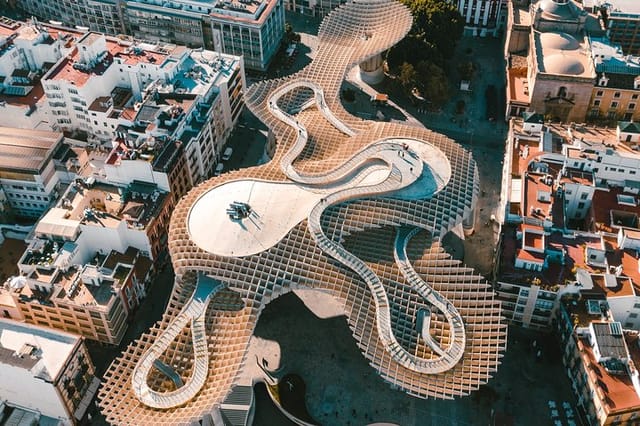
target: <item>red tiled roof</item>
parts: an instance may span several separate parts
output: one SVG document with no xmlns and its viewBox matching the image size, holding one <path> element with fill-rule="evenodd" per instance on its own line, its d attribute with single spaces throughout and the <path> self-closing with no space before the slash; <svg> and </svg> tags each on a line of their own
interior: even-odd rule
<svg viewBox="0 0 640 426">
<path fill-rule="evenodd" d="M 518 249 L 516 254 L 516 258 L 522 260 L 532 262 L 543 263 L 545 258 L 544 253 L 537 252 L 531 251 L 524 249 Z"/>
<path fill-rule="evenodd" d="M 637 394 L 630 378 L 628 374 L 616 375 L 608 373 L 604 366 L 598 363 L 595 358 L 591 347 L 580 339 L 578 339 L 578 349 L 580 350 L 585 367 L 588 373 L 590 385 L 594 388 L 596 397 L 600 398 L 608 415 L 612 415 L 619 411 L 625 411 L 635 407 L 640 408 L 640 399 Z M 628 347 L 633 345 L 626 344 Z M 600 391 L 595 390 L 599 387 Z"/>
<path fill-rule="evenodd" d="M 140 63 L 151 63 L 160 65 L 166 58 L 168 54 L 143 50 L 141 54 L 135 54 L 134 52 L 124 53 L 128 46 L 121 45 L 116 41 L 111 39 L 107 39 L 107 45 L 108 53 L 103 62 L 98 64 L 90 70 L 83 70 L 74 68 L 73 65 L 79 58 L 77 45 L 68 57 L 62 60 L 50 74 L 48 78 L 52 80 L 65 80 L 73 83 L 80 88 L 94 75 L 101 75 L 112 65 L 114 58 L 118 58 L 126 65 L 132 65 Z"/>
<path fill-rule="evenodd" d="M 611 225 L 611 221 L 610 212 L 613 210 L 622 211 L 630 213 L 634 213 L 640 215 L 640 206 L 633 206 L 625 204 L 619 204 L 618 201 L 617 196 L 623 193 L 622 189 L 618 188 L 612 188 L 607 191 L 601 190 L 596 190 L 593 196 L 592 203 L 593 208 L 592 209 L 593 218 L 596 223 L 596 230 L 600 230 L 606 232 L 617 232 L 617 227 L 615 230 Z"/>
<path fill-rule="evenodd" d="M 44 90 L 40 81 L 36 82 L 33 87 L 33 88 L 27 95 L 23 96 L 17 96 L 2 94 L 0 94 L 0 101 L 4 101 L 6 104 L 16 106 L 26 106 L 33 107 L 41 100 L 44 95 Z"/>
<path fill-rule="evenodd" d="M 523 195 L 526 199 L 522 200 L 523 207 L 523 215 L 543 220 L 552 213 L 552 203 L 554 202 L 553 191 L 553 187 L 544 183 L 541 179 L 545 176 L 544 175 L 536 173 L 529 172 L 526 179 L 523 179 L 524 188 Z M 538 193 L 542 191 L 548 192 L 550 196 L 550 201 L 544 201 L 538 200 Z M 539 214 L 531 212 L 539 210 L 538 209 L 542 212 Z"/>
</svg>

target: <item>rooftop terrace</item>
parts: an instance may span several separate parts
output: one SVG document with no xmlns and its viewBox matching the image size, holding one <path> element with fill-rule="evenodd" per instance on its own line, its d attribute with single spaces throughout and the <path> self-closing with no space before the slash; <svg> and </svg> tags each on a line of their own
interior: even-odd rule
<svg viewBox="0 0 640 426">
<path fill-rule="evenodd" d="M 602 249 L 602 240 L 598 237 L 591 237 L 584 235 L 574 237 L 570 236 L 564 236 L 559 232 L 554 232 L 549 235 L 545 235 L 544 253 L 533 250 L 522 249 L 522 231 L 526 228 L 540 233 L 544 232 L 542 228 L 530 225 L 507 225 L 504 229 L 499 275 L 502 281 L 523 285 L 530 285 L 535 281 L 543 286 L 552 286 L 565 284 L 567 280 L 572 281 L 576 279 L 575 272 L 578 267 L 590 273 L 601 273 L 602 269 L 589 264 L 586 254 L 586 248 Z M 547 259 L 546 267 L 541 273 L 515 267 L 515 261 L 516 257 L 531 261 L 542 263 Z M 540 236 L 534 236 L 527 246 L 542 249 L 542 242 Z M 524 232 L 525 237 L 536 232 Z"/>
<path fill-rule="evenodd" d="M 34 374 L 48 380 L 55 380 L 66 364 L 69 357 L 81 338 L 68 333 L 9 320 L 0 319 L 0 363 L 22 367 L 28 369 L 37 368 L 33 370 Z M 17 353 L 22 355 L 18 357 L 13 355 Z"/>
<path fill-rule="evenodd" d="M 122 187 L 103 183 L 97 183 L 89 187 L 84 183 L 77 181 L 66 192 L 55 207 L 49 210 L 36 226 L 36 233 L 40 235 L 58 235 L 67 238 L 74 238 L 78 230 L 79 225 L 96 226 L 108 228 L 117 228 L 123 220 L 129 228 L 144 230 L 148 224 L 158 213 L 167 194 L 158 190 L 156 185 L 135 181 L 126 187 Z"/>
<path fill-rule="evenodd" d="M 84 86 L 91 77 L 103 75 L 110 66 L 116 61 L 125 65 L 135 65 L 141 63 L 158 65 L 162 68 L 176 46 L 161 47 L 145 43 L 133 46 L 131 42 L 121 40 L 114 37 L 108 37 L 93 33 L 87 33 L 77 43 L 91 44 L 100 37 L 105 37 L 106 49 L 97 59 L 94 64 L 85 64 L 81 62 L 79 48 L 76 44 L 71 53 L 59 61 L 45 76 L 45 80 L 64 80 L 80 87 Z"/>
<path fill-rule="evenodd" d="M 19 295 L 21 299 L 48 304 L 53 302 L 69 304 L 79 306 L 107 307 L 117 294 L 122 284 L 134 270 L 139 274 L 141 279 L 145 277 L 152 264 L 149 260 L 143 257 L 138 257 L 138 250 L 130 246 L 124 254 L 113 250 L 108 256 L 97 253 L 82 267 L 74 266 L 68 268 L 60 268 L 53 265 L 40 265 L 25 275 L 24 285 L 12 285 L 10 289 L 4 289 Z"/>
</svg>

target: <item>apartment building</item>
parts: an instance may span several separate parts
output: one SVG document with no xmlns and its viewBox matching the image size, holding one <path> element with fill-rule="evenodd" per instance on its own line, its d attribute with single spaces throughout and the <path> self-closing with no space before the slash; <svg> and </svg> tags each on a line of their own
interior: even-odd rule
<svg viewBox="0 0 640 426">
<path fill-rule="evenodd" d="M 97 143 L 108 143 L 115 135 L 115 131 L 120 119 L 126 119 L 127 107 L 134 102 L 142 100 L 142 90 L 153 81 L 161 79 L 167 81 L 174 80 L 180 69 L 179 57 L 187 50 L 173 46 L 135 45 L 131 42 L 113 38 L 108 38 L 101 34 L 90 32 L 79 38 L 68 55 L 60 59 L 42 78 L 42 82 L 50 113 L 51 124 L 58 129 L 67 131 L 82 130 L 95 137 Z M 108 106 L 93 103 L 99 98 L 108 96 L 115 99 L 111 111 Z M 131 91 L 131 99 L 121 92 L 127 90 Z M 98 115 L 100 108 L 105 109 L 102 115 Z M 116 87 L 125 89 L 117 92 Z"/>
<path fill-rule="evenodd" d="M 44 73 L 68 51 L 68 45 L 73 38 L 73 32 L 56 29 L 42 25 L 34 20 L 27 23 L 16 22 L 5 17 L 0 17 L 0 125 L 24 128 L 46 128 L 47 110 L 40 79 Z"/>
<path fill-rule="evenodd" d="M 279 47 L 284 33 L 284 6 L 282 0 L 240 0 L 206 3 L 199 3 L 187 0 L 178 0 L 162 3 L 140 0 L 117 1 L 111 0 L 89 1 L 20 0 L 19 5 L 28 12 L 43 19 L 59 21 L 65 25 L 86 27 L 90 31 L 105 33 L 109 35 L 128 34 L 138 39 L 154 42 L 168 42 L 195 48 L 202 47 L 219 52 L 243 57 L 247 67 L 254 70 L 265 71 Z"/>
<path fill-rule="evenodd" d="M 170 82 L 157 82 L 146 87 L 143 93 L 143 101 L 137 105 L 130 123 L 121 123 L 117 128 L 113 144 L 114 148 L 106 161 L 104 168 L 107 178 L 116 183 L 129 178 L 155 182 L 163 189 L 175 191 L 174 196 L 179 198 L 194 185 L 211 176 L 221 156 L 223 148 L 242 111 L 243 103 L 242 95 L 245 83 L 242 62 L 239 58 L 207 51 L 195 51 L 183 61 L 185 65 L 180 75 Z M 146 175 L 153 175 L 153 179 L 149 179 Z"/>
<path fill-rule="evenodd" d="M 632 0 L 583 0 L 584 7 L 592 13 L 599 17 L 601 25 L 606 31 L 607 36 L 615 43 L 621 45 L 625 55 L 640 55 L 640 5 L 636 2 Z"/>
<path fill-rule="evenodd" d="M 621 47 L 613 44 L 606 38 L 592 38 L 590 42 L 591 52 L 596 68 L 596 82 L 593 88 L 589 109 L 588 118 L 595 119 L 624 120 L 628 121 L 640 118 L 640 108 L 638 108 L 638 99 L 640 95 L 640 57 L 623 54 Z"/>
<path fill-rule="evenodd" d="M 146 182 L 155 182 L 160 189 L 170 192 L 174 205 L 193 185 L 192 176 L 187 166 L 187 158 L 185 154 L 184 144 L 180 140 L 176 141 L 170 140 L 154 140 L 154 145 L 147 143 L 146 145 L 131 149 L 121 140 L 116 140 L 117 145 L 110 152 L 102 164 L 102 168 L 91 171 L 91 175 L 96 174 L 103 177 L 106 181 L 119 184 L 136 180 Z"/>
<path fill-rule="evenodd" d="M 62 0 L 58 1 L 36 0 L 20 0 L 18 3 L 20 8 L 32 16 L 36 16 L 68 27 L 80 27 L 81 29 L 110 34 L 121 34 L 125 32 L 122 22 L 119 8 L 121 2 L 114 0 Z"/>
<path fill-rule="evenodd" d="M 61 176 L 57 171 L 55 156 L 63 147 L 64 138 L 62 133 L 47 131 L 27 130 L 5 127 L 0 127 L 0 186 L 4 191 L 5 200 L 2 204 L 16 216 L 28 219 L 34 219 L 42 215 L 58 195 Z"/>
<path fill-rule="evenodd" d="M 81 337 L 64 332 L 9 320 L 0 319 L 0 368 L 2 372 L 0 383 L 0 415 L 8 424 L 51 424 L 72 425 L 83 419 L 99 385 L 91 359 Z"/>
<path fill-rule="evenodd" d="M 36 237 L 63 242 L 75 242 L 80 247 L 88 247 L 90 251 L 94 247 L 100 247 L 104 250 L 116 250 L 124 253 L 129 246 L 139 249 L 143 255 L 156 261 L 166 246 L 166 234 L 173 205 L 173 199 L 166 192 L 159 189 L 157 185 L 145 182 L 134 181 L 125 186 L 115 185 L 101 182 L 92 177 L 85 180 L 77 179 L 67 190 L 56 204 L 36 224 L 34 231 Z"/>
<path fill-rule="evenodd" d="M 226 142 L 242 111 L 245 80 L 242 58 L 199 49 L 193 50 L 172 45 L 153 45 L 146 43 L 133 43 L 95 33 L 88 33 L 77 41 L 70 55 L 60 60 L 43 78 L 43 85 L 51 111 L 50 115 L 60 129 L 87 132 L 89 142 L 113 150 L 102 170 L 98 174 L 118 184 L 126 184 L 134 180 L 156 183 L 164 191 L 175 191 L 176 200 L 195 184 L 211 176 Z"/>
<path fill-rule="evenodd" d="M 624 331 L 621 323 L 612 319 L 606 301 L 597 297 L 572 295 L 563 298 L 555 323 L 555 327 L 563 348 L 562 359 L 577 399 L 577 405 L 581 418 L 586 419 L 588 424 L 597 425 L 636 424 L 640 416 L 640 379 L 637 368 L 640 357 L 640 348 L 637 331 Z"/>
<path fill-rule="evenodd" d="M 279 48 L 284 34 L 284 27 L 285 21 L 283 0 L 276 0 L 242 1 L 238 0 L 218 4 L 205 19 L 205 22 L 212 32 L 211 37 L 213 41 L 211 48 L 216 51 L 238 56 L 242 56 L 246 67 L 254 70 L 265 71 Z"/>
<path fill-rule="evenodd" d="M 42 71 L 46 63 L 55 63 L 65 53 L 65 37 L 54 39 L 44 27 L 34 22 L 27 24 L 22 24 L 2 17 L 0 28 L 1 51 L 0 56 L 0 74 L 3 78 L 0 84 L 3 93 L 8 95 L 25 96 L 34 88 L 37 73 Z"/>
<path fill-rule="evenodd" d="M 506 8 L 507 2 L 502 0 L 456 0 L 458 10 L 465 21 L 465 34 L 470 35 L 483 37 L 490 36 L 497 37 L 505 27 L 506 19 Z"/>
<path fill-rule="evenodd" d="M 85 241 L 60 243 L 54 240 L 38 238 L 32 241 L 18 263 L 19 275 L 10 278 L 0 290 L 0 308 L 8 318 L 57 329 L 81 335 L 89 339 L 109 344 L 119 344 L 128 326 L 127 319 L 145 296 L 152 268 L 152 261 L 130 246 L 123 252 L 112 250 L 104 254 L 106 250 L 99 246 L 90 247 Z"/>
<path fill-rule="evenodd" d="M 636 150 L 640 134 L 631 123 L 621 123 L 617 130 L 578 125 L 546 125 L 533 114 L 525 114 L 525 120 L 512 120 L 504 163 L 500 220 L 504 223 L 500 241 L 500 254 L 496 263 L 496 289 L 508 319 L 519 326 L 549 328 L 562 295 L 584 291 L 598 293 L 608 300 L 613 318 L 626 328 L 637 329 L 640 325 L 635 307 L 640 307 L 640 300 L 636 287 L 640 280 L 639 266 L 636 254 L 639 206 L 637 198 L 640 186 L 636 177 L 640 167 L 640 156 Z"/>
</svg>

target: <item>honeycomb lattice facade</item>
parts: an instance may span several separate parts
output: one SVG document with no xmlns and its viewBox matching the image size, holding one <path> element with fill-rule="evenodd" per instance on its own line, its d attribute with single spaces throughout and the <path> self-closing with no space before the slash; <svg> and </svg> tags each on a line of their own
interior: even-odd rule
<svg viewBox="0 0 640 426">
<path fill-rule="evenodd" d="M 177 279 L 165 315 L 151 330 L 129 346 L 108 370 L 98 396 L 103 414 L 114 424 L 179 424 L 197 420 L 222 401 L 230 391 L 244 362 L 249 341 L 262 308 L 275 298 L 297 287 L 324 289 L 342 303 L 353 336 L 366 359 L 384 379 L 414 396 L 450 399 L 468 394 L 486 382 L 497 368 L 506 343 L 506 329 L 501 316 L 501 308 L 489 285 L 476 273 L 450 257 L 439 244 L 439 237 L 472 215 L 478 188 L 477 170 L 471 154 L 446 137 L 422 128 L 362 120 L 347 113 L 339 102 L 339 89 L 348 69 L 384 51 L 404 37 L 412 24 L 409 10 L 393 0 L 358 0 L 339 7 L 320 26 L 318 55 L 304 70 L 286 78 L 256 83 L 248 90 L 246 104 L 271 130 L 276 142 L 272 161 L 257 167 L 231 172 L 201 184 L 183 198 L 174 211 L 169 232 L 169 248 Z M 237 181 L 292 183 L 292 177 L 305 190 L 322 194 L 305 220 L 296 222 L 278 242 L 255 254 L 232 256 L 215 254 L 194 243 L 189 223 L 190 214 L 207 193 Z M 415 165 L 409 168 L 403 154 L 416 156 L 415 152 L 396 141 L 411 140 L 432 148 L 448 159 L 448 177 L 432 195 L 423 197 L 395 196 L 388 188 L 416 186 Z M 171 367 L 186 382 L 185 389 L 201 379 L 196 395 L 180 400 L 180 388 L 157 369 L 146 368 L 143 384 L 134 377 L 155 349 L 158 360 Z M 181 321 L 193 306 L 198 271 L 223 284 L 207 299 L 198 322 Z M 375 152 L 374 145 L 381 147 L 375 157 L 357 164 L 346 175 L 333 172 L 354 162 L 362 153 Z M 174 406 L 165 400 L 157 405 L 170 408 L 151 408 L 152 395 L 175 395 Z M 388 173 L 383 181 L 364 186 L 365 174 Z M 194 336 L 204 326 L 208 359 Z M 305 84 L 274 97 L 279 88 L 297 81 Z M 169 344 L 167 332 L 178 325 L 181 329 Z M 429 158 L 419 157 L 421 172 L 429 166 Z M 209 362 L 203 378 L 202 360 Z M 302 143 L 302 151 L 289 160 Z M 405 232 L 420 227 L 420 232 Z"/>
</svg>

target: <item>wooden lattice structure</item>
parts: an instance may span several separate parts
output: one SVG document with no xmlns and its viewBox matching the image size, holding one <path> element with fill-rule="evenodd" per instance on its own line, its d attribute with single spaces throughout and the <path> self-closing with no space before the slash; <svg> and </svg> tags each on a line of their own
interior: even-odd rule
<svg viewBox="0 0 640 426">
<path fill-rule="evenodd" d="M 319 50 L 313 62 L 299 73 L 282 79 L 260 82 L 250 87 L 245 100 L 252 112 L 269 127 L 276 142 L 272 160 L 267 164 L 222 175 L 196 187 L 180 201 L 173 214 L 169 234 L 169 248 L 177 280 L 166 312 L 161 321 L 128 348 L 109 368 L 99 394 L 101 409 L 109 421 L 116 424 L 179 424 L 194 421 L 220 403 L 231 390 L 246 359 L 246 349 L 262 308 L 270 301 L 296 287 L 324 289 L 343 304 L 349 327 L 363 355 L 384 379 L 414 396 L 450 399 L 468 394 L 490 379 L 506 346 L 506 331 L 499 304 L 486 280 L 448 255 L 438 241 L 442 235 L 472 215 L 478 189 L 478 173 L 470 153 L 446 137 L 423 128 L 361 120 L 345 112 L 339 100 L 340 85 L 348 69 L 384 51 L 405 36 L 411 25 L 410 11 L 394 0 L 358 0 L 346 4 L 333 11 L 321 25 Z M 362 276 L 329 256 L 317 245 L 307 219 L 295 225 L 278 243 L 259 253 L 240 257 L 214 255 L 193 243 L 187 223 L 192 206 L 209 191 L 228 182 L 249 179 L 273 182 L 291 182 L 280 163 L 299 138 L 302 131 L 276 117 L 269 99 L 278 88 L 297 79 L 312 82 L 323 90 L 326 107 L 355 134 L 350 137 L 331 124 L 314 101 L 314 91 L 300 86 L 278 99 L 278 108 L 289 112 L 308 134 L 305 148 L 292 165 L 300 174 L 315 175 L 335 169 L 377 141 L 391 138 L 410 139 L 433 145 L 447 157 L 452 175 L 442 190 L 424 199 L 402 199 L 390 197 L 368 197 L 330 204 L 322 212 L 319 223 L 327 237 L 363 261 L 384 285 L 393 335 L 405 352 L 426 361 L 439 356 L 423 339 L 415 322 L 419 312 L 429 312 L 429 335 L 443 347 L 454 346 L 451 328 L 442 312 L 432 309 L 406 277 L 394 256 L 394 240 L 397 228 L 418 227 L 423 230 L 405 243 L 406 257 L 418 276 L 446 300 L 464 321 L 465 338 L 460 359 L 448 370 L 427 375 L 418 368 L 406 368 L 382 341 L 378 332 L 376 303 Z M 132 388 L 132 376 L 139 360 L 148 352 L 192 300 L 198 271 L 224 283 L 226 288 L 216 292 L 206 310 L 205 323 L 209 365 L 205 383 L 194 397 L 172 408 L 159 409 L 143 404 Z M 188 324 L 159 358 L 187 381 L 195 369 L 191 328 Z M 157 370 L 151 369 L 146 385 L 159 392 L 175 392 L 177 385 Z"/>
</svg>

